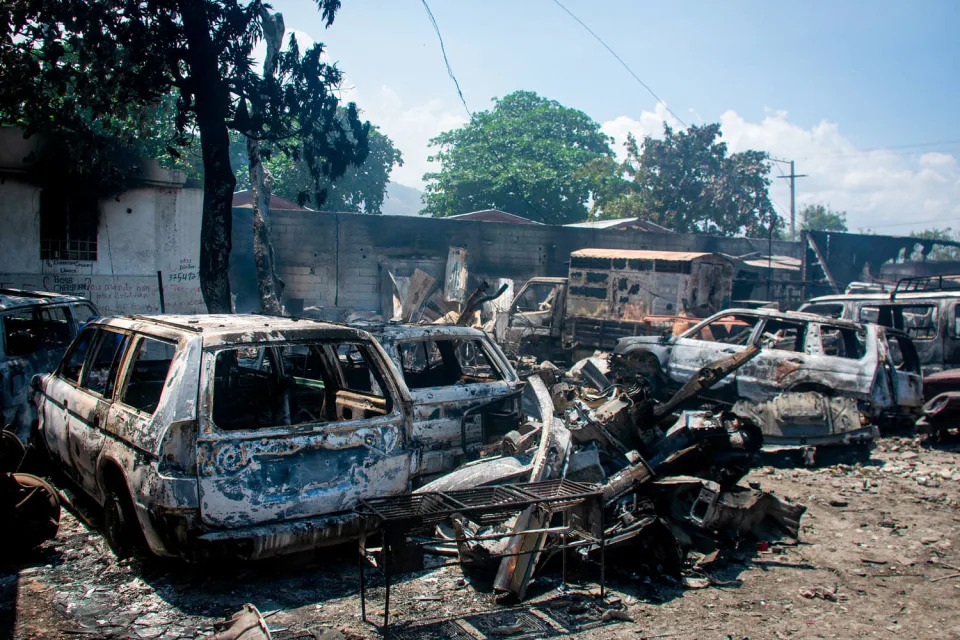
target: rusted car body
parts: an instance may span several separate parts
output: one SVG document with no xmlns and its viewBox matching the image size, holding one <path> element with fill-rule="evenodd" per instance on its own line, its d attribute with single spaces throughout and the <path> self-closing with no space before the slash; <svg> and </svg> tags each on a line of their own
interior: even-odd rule
<svg viewBox="0 0 960 640">
<path fill-rule="evenodd" d="M 40 418 L 38 434 L 53 459 L 92 497 L 105 506 L 107 539 L 115 549 L 125 547 L 124 530 L 132 522 L 155 554 L 195 558 L 216 553 L 255 559 L 345 540 L 358 532 L 359 523 L 352 510 L 360 499 L 407 492 L 420 476 L 443 469 L 424 466 L 426 450 L 440 452 L 439 460 L 462 461 L 462 456 L 442 456 L 447 447 L 462 455 L 461 426 L 456 424 L 457 438 L 432 431 L 426 421 L 418 431 L 411 398 L 398 367 L 368 331 L 309 320 L 238 315 L 117 317 L 92 323 L 81 331 L 55 372 L 35 380 Z"/>
<path fill-rule="evenodd" d="M 58 364 L 65 350 L 85 322 L 99 314 L 93 304 L 83 298 L 44 292 L 34 292 L 11 289 L 0 289 L 0 421 L 0 427 L 8 427 L 26 444 L 30 427 L 36 416 L 29 399 L 29 383 L 34 375 L 52 371 Z"/>
<path fill-rule="evenodd" d="M 422 482 L 430 475 L 448 471 L 469 457 L 474 457 L 490 439 L 514 429 L 521 423 L 520 396 L 523 384 L 501 350 L 483 331 L 463 326 L 439 325 L 391 324 L 368 328 L 381 344 L 399 372 L 413 402 L 413 438 L 422 457 L 419 465 Z"/>
<path fill-rule="evenodd" d="M 811 299 L 800 307 L 799 311 L 861 322 L 876 323 L 904 331 L 914 342 L 924 374 L 960 367 L 960 276 L 937 276 L 902 280 L 891 293 L 858 293 L 824 296 Z"/>
<path fill-rule="evenodd" d="M 648 337 L 622 338 L 611 359 L 611 369 L 620 375 L 639 373 L 650 379 L 658 395 L 668 395 L 708 364 L 756 345 L 761 351 L 731 375 L 718 382 L 705 396 L 744 408 L 749 402 L 752 416 L 762 424 L 766 444 L 798 445 L 839 443 L 875 437 L 877 424 L 915 420 L 922 404 L 922 386 L 918 356 L 909 338 L 904 333 L 876 325 L 829 319 L 811 314 L 765 310 L 730 309 L 712 316 L 678 336 L 660 338 Z M 855 406 L 830 399 L 853 399 Z"/>
</svg>

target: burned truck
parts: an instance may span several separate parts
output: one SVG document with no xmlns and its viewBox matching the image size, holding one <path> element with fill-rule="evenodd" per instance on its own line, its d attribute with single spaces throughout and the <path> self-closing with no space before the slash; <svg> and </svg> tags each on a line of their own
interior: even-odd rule
<svg viewBox="0 0 960 640">
<path fill-rule="evenodd" d="M 568 278 L 534 278 L 522 285 L 507 313 L 494 322 L 494 333 L 499 344 L 512 356 L 533 355 L 541 359 L 564 362 L 577 360 L 598 350 L 611 350 L 621 337 L 656 334 L 672 330 L 676 322 L 691 324 L 730 305 L 735 268 L 732 260 L 716 253 L 638 250 L 583 249 L 571 253 Z"/>
</svg>

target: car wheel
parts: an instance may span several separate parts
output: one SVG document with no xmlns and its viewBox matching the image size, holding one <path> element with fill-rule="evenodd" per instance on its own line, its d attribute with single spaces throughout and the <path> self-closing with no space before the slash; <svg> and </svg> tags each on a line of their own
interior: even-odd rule
<svg viewBox="0 0 960 640">
<path fill-rule="evenodd" d="M 126 495 L 113 490 L 109 490 L 104 504 L 104 533 L 107 543 L 117 558 L 121 559 L 133 556 L 139 549 L 142 535 L 131 504 L 129 499 Z"/>
</svg>

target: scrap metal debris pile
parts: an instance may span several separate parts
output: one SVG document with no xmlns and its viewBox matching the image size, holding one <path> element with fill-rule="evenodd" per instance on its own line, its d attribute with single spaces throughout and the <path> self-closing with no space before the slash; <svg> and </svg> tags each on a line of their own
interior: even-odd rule
<svg viewBox="0 0 960 640">
<path fill-rule="evenodd" d="M 561 479 L 593 486 L 602 494 L 603 513 L 591 515 L 604 524 L 603 537 L 607 551 L 620 552 L 633 569 L 680 577 L 686 553 L 694 549 L 708 554 L 722 543 L 747 537 L 766 540 L 796 539 L 804 506 L 787 503 L 763 491 L 737 484 L 752 467 L 763 438 L 758 425 L 726 410 L 676 412 L 684 403 L 722 379 L 749 357 L 738 354 L 703 369 L 667 403 L 656 402 L 644 377 L 613 384 L 605 375 L 597 358 L 582 362 L 563 374 L 547 365 L 528 379 L 523 398 L 526 422 L 487 451 L 488 455 L 422 487 L 417 492 L 435 494 L 488 486 Z M 598 560 L 600 546 L 595 535 L 581 535 L 575 527 L 566 528 L 562 505 L 527 509 L 508 521 L 490 527 L 467 514 L 438 529 L 447 539 L 447 551 L 455 548 L 465 569 L 498 566 L 494 587 L 522 599 L 534 574 L 564 545 L 574 546 L 584 560 Z M 596 528 L 595 522 L 581 526 L 580 531 Z"/>
</svg>

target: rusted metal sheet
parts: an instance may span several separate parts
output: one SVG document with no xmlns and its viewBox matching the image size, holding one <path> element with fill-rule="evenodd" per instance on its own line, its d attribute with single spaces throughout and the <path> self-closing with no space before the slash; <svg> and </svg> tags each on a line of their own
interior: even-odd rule
<svg viewBox="0 0 960 640">
<path fill-rule="evenodd" d="M 571 254 L 567 316 L 617 319 L 623 321 L 641 321 L 649 316 L 689 314 L 703 316 L 718 310 L 729 304 L 734 273 L 733 261 L 717 254 L 655 251 L 622 251 L 585 249 Z"/>
<path fill-rule="evenodd" d="M 766 448 L 840 445 L 871 442 L 879 436 L 879 430 L 860 412 L 857 399 L 846 397 L 829 397 L 817 392 L 786 392 L 769 401 L 757 403 L 741 400 L 732 408 L 735 414 L 752 419 L 762 428 Z"/>
<path fill-rule="evenodd" d="M 448 252 L 448 257 L 445 271 L 444 288 L 445 300 L 453 302 L 462 302 L 466 293 L 467 269 L 466 264 L 467 250 L 464 248 L 450 246 Z"/>
</svg>

